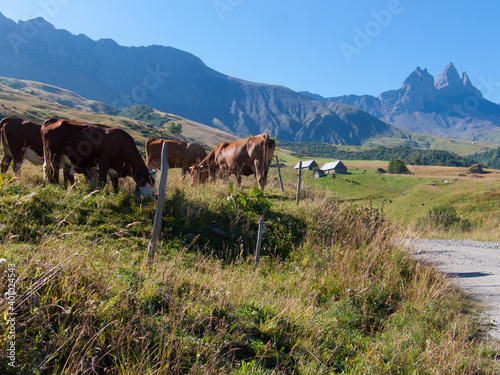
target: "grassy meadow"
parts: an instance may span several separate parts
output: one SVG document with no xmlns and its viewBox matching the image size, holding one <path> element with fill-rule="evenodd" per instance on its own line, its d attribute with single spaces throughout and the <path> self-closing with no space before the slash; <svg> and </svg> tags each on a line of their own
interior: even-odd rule
<svg viewBox="0 0 500 375">
<path fill-rule="evenodd" d="M 499 343 L 489 340 L 478 314 L 483 310 L 434 269 L 413 260 L 412 249 L 402 248 L 400 238 L 468 238 L 480 240 L 499 240 L 500 171 L 475 176 L 460 168 L 409 166 L 412 175 L 376 174 L 377 167 L 387 169 L 387 163 L 343 160 L 350 173 L 316 179 L 304 171 L 300 203 L 295 203 L 297 176 L 292 167 L 299 161 L 285 150 L 278 150 L 285 188 L 281 193 L 276 168 L 271 169 L 265 195 L 255 191 L 255 179 L 245 179 L 241 188 L 219 182 L 196 187 L 181 179 L 178 170 L 170 170 L 158 248 L 153 266 L 146 266 L 146 252 L 152 229 L 156 201 L 135 196 L 130 178 L 120 182 L 120 194 L 113 194 L 109 186 L 96 192 L 81 180 L 69 189 L 43 184 L 41 168 L 25 163 L 20 176 L 0 175 L 0 311 L 3 319 L 0 330 L 0 374 L 437 374 L 498 374 Z M 146 138 L 166 134 L 141 122 L 105 114 L 111 109 L 64 91 L 59 92 L 36 83 L 0 82 L 0 114 L 42 122 L 50 116 L 102 123 L 126 129 L 135 139 L 142 153 Z M 183 124 L 183 135 L 211 148 L 229 135 L 168 114 L 169 119 Z M 261 257 L 256 268 L 254 262 L 259 219 L 263 218 L 265 227 Z M 315 159 L 321 165 L 329 160 Z"/>
<path fill-rule="evenodd" d="M 273 167 L 264 196 L 254 191 L 255 179 L 245 179 L 241 189 L 219 182 L 199 187 L 182 180 L 177 170 L 170 171 L 158 249 L 153 267 L 146 267 L 146 255 L 156 203 L 134 195 L 131 180 L 121 181 L 120 194 L 112 194 L 108 185 L 103 191 L 94 191 L 81 181 L 69 190 L 41 183 L 41 168 L 25 164 L 20 177 L 5 175 L 0 178 L 0 249 L 2 274 L 15 273 L 15 367 L 10 366 L 5 350 L 9 343 L 8 300 L 0 300 L 3 322 L 0 332 L 0 374 L 489 374 L 498 373 L 498 343 L 485 339 L 485 329 L 477 318 L 482 309 L 435 270 L 414 261 L 410 250 L 401 247 L 398 238 L 426 235 L 416 227 L 422 205 L 409 210 L 409 197 L 417 195 L 416 203 L 431 206 L 430 199 L 456 207 L 458 213 L 493 225 L 493 210 L 498 206 L 497 180 L 465 178 L 452 182 L 458 197 L 448 200 L 437 193 L 444 187 L 441 176 L 382 176 L 375 173 L 377 163 L 345 162 L 352 174 L 314 179 L 305 172 L 300 203 L 295 204 L 295 159 L 282 154 L 287 166 L 282 169 L 286 191 L 282 193 Z M 258 221 L 262 216 L 266 227 L 259 265 L 254 266 Z M 413 216 L 408 226 L 395 226 L 402 211 Z M 448 236 L 462 236 L 462 232 L 452 226 L 440 230 Z M 11 285 L 6 276 L 0 279 L 2 297 Z M 472 210 L 475 201 L 482 201 L 487 208 Z M 471 227 L 469 233 L 481 233 Z"/>
<path fill-rule="evenodd" d="M 352 204 L 375 207 L 383 211 L 389 221 L 426 238 L 444 238 L 467 239 L 486 241 L 500 241 L 500 219 L 498 215 L 500 207 L 500 170 L 486 169 L 484 174 L 469 173 L 468 168 L 433 166 L 420 166 L 408 165 L 411 175 L 394 175 L 377 173 L 378 167 L 387 170 L 389 162 L 375 161 L 355 161 L 343 160 L 348 169 L 348 175 L 328 175 L 319 179 L 313 178 L 313 171 L 303 171 L 303 184 L 305 192 L 326 191 L 342 205 Z M 290 190 L 297 181 L 297 173 L 293 168 L 300 159 L 289 155 L 280 155 L 280 162 L 286 166 L 283 170 L 283 178 L 290 182 Z M 325 163 L 333 160 L 314 158 L 320 167 Z M 443 224 L 437 213 L 445 214 L 447 221 Z"/>
</svg>

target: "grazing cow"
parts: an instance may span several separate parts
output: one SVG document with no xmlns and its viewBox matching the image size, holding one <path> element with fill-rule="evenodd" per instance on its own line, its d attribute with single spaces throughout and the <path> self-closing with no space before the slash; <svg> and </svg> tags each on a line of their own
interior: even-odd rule
<svg viewBox="0 0 500 375">
<path fill-rule="evenodd" d="M 40 135 L 41 124 L 35 123 L 16 118 L 6 117 L 0 123 L 0 129 L 4 155 L 1 164 L 1 172 L 6 173 L 12 161 L 13 161 L 12 167 L 15 174 L 19 173 L 24 159 L 26 159 L 35 165 L 43 165 L 43 147 Z"/>
<path fill-rule="evenodd" d="M 193 184 L 207 181 L 209 174 L 214 179 L 218 171 L 224 178 L 228 178 L 232 174 L 236 175 L 237 183 L 241 184 L 241 176 L 256 175 L 259 188 L 263 190 L 267 181 L 267 174 L 271 163 L 275 148 L 275 141 L 268 136 L 267 132 L 259 135 L 250 137 L 244 140 L 240 140 L 228 143 L 228 142 L 219 143 L 201 163 L 193 165 L 191 172 L 192 180 Z"/>
<path fill-rule="evenodd" d="M 43 123 L 41 131 L 45 158 L 44 169 L 46 177 L 53 183 L 59 183 L 59 167 L 67 165 L 82 168 L 92 168 L 98 166 L 99 170 L 99 184 L 103 188 L 107 181 L 107 173 L 110 175 L 114 191 L 118 193 L 118 177 L 132 176 L 137 185 L 136 190 L 140 191 L 143 195 L 148 196 L 154 191 L 154 181 L 153 176 L 155 172 L 149 171 L 131 136 L 123 130 L 99 124 L 86 124 L 60 119 L 48 119 Z"/>
<path fill-rule="evenodd" d="M 6 117 L 0 123 L 0 129 L 4 154 L 1 166 L 1 172 L 6 173 L 11 162 L 13 161 L 12 167 L 15 174 L 19 173 L 24 159 L 26 159 L 35 165 L 41 165 L 44 163 L 43 150 L 43 145 L 40 133 L 42 125 L 37 123 L 16 118 Z M 64 177 L 65 183 L 69 182 L 74 185 L 74 177 L 75 169 L 68 166 L 64 171 Z M 93 177 L 93 170 L 82 170 L 76 169 L 77 173 L 83 173 L 89 182 Z"/>
<path fill-rule="evenodd" d="M 186 175 L 189 169 L 193 164 L 201 162 L 206 156 L 206 153 L 203 147 L 196 143 L 175 141 L 156 138 L 153 137 L 148 139 L 145 146 L 147 159 L 146 163 L 149 169 L 159 169 L 161 165 L 161 154 L 163 142 L 167 143 L 168 158 L 169 168 L 182 168 L 182 176 Z"/>
</svg>

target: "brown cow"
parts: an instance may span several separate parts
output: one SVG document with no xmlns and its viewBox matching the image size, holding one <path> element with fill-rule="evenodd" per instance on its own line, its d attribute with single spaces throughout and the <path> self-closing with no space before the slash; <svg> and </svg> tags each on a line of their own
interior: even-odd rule
<svg viewBox="0 0 500 375">
<path fill-rule="evenodd" d="M 62 119 L 48 119 L 43 123 L 41 131 L 45 158 L 44 169 L 46 177 L 53 183 L 59 183 L 59 167 L 67 165 L 82 168 L 90 168 L 98 166 L 100 187 L 104 187 L 107 181 L 107 173 L 110 175 L 114 191 L 118 193 L 118 177 L 132 176 L 137 185 L 136 189 L 148 197 L 154 190 L 154 181 L 153 176 L 155 172 L 149 171 L 131 136 L 123 130 L 99 124 L 85 124 Z"/>
<path fill-rule="evenodd" d="M 16 118 L 6 117 L 0 123 L 0 129 L 4 154 L 1 166 L 1 172 L 6 173 L 11 162 L 13 161 L 12 166 L 14 173 L 19 173 L 24 159 L 26 159 L 35 165 L 43 165 L 44 161 L 43 152 L 43 145 L 40 133 L 42 125 L 37 123 Z M 74 177 L 75 169 L 68 166 L 64 171 L 64 175 L 65 185 L 67 181 L 74 185 Z M 93 176 L 93 170 L 81 170 L 77 169 L 77 173 L 83 173 L 89 183 Z"/>
<path fill-rule="evenodd" d="M 240 140 L 228 143 L 228 142 L 219 143 L 201 163 L 193 165 L 191 170 L 192 182 L 195 184 L 199 182 L 205 182 L 210 174 L 214 179 L 218 171 L 224 178 L 228 178 L 231 174 L 235 175 L 239 185 L 241 182 L 241 176 L 256 175 L 259 188 L 263 190 L 267 181 L 267 174 L 271 163 L 275 148 L 275 141 L 268 136 L 267 132 L 259 135 L 250 137 L 244 140 Z"/>
<path fill-rule="evenodd" d="M 4 155 L 1 164 L 1 172 L 6 173 L 12 161 L 13 161 L 12 167 L 15 174 L 19 173 L 24 160 L 26 159 L 35 165 L 43 165 L 43 147 L 40 135 L 41 124 L 35 123 L 16 118 L 6 117 L 0 123 L 0 129 Z"/>
<path fill-rule="evenodd" d="M 176 141 L 156 138 L 153 137 L 148 139 L 145 146 L 147 159 L 146 163 L 149 169 L 159 169 L 161 165 L 161 154 L 163 142 L 167 142 L 168 162 L 170 168 L 182 168 L 182 176 L 186 175 L 189 169 L 193 164 L 198 163 L 206 157 L 206 153 L 202 146 L 196 143 Z"/>
</svg>

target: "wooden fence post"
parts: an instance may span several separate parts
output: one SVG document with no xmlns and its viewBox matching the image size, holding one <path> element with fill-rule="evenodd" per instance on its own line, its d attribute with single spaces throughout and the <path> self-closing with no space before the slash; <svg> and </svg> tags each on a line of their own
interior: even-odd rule
<svg viewBox="0 0 500 375">
<path fill-rule="evenodd" d="M 302 166 L 302 161 L 299 162 L 298 180 L 297 191 L 296 200 L 296 204 L 298 204 L 300 199 L 300 192 L 301 184 Z"/>
<path fill-rule="evenodd" d="M 284 193 L 284 190 L 281 174 L 280 168 L 278 155 L 276 155 L 276 159 L 278 172 L 280 185 L 282 193 L 283 191 Z"/>
<path fill-rule="evenodd" d="M 262 217 L 259 221 L 259 226 L 257 242 L 256 249 L 255 261 L 254 266 L 254 270 L 257 266 L 259 261 L 261 247 L 263 232 L 263 228 L 264 220 Z"/>
<path fill-rule="evenodd" d="M 168 163 L 168 157 L 167 142 L 163 142 L 162 148 L 161 161 L 161 170 L 160 179 L 158 187 L 158 195 L 156 211 L 154 221 L 152 236 L 147 250 L 148 258 L 147 265 L 150 266 L 153 264 L 155 254 L 159 235 L 162 218 L 163 207 L 165 198 L 169 164 Z"/>
</svg>

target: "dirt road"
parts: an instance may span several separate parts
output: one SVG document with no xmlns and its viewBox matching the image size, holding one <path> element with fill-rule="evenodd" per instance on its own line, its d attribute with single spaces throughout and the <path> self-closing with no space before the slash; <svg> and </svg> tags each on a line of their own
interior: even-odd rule
<svg viewBox="0 0 500 375">
<path fill-rule="evenodd" d="M 486 306 L 485 322 L 492 324 L 489 333 L 492 338 L 500 340 L 500 242 L 486 242 L 451 240 L 420 240 L 413 244 L 416 258 L 432 262 L 436 265 L 438 269 L 451 277 L 454 283 L 472 295 Z"/>
</svg>

